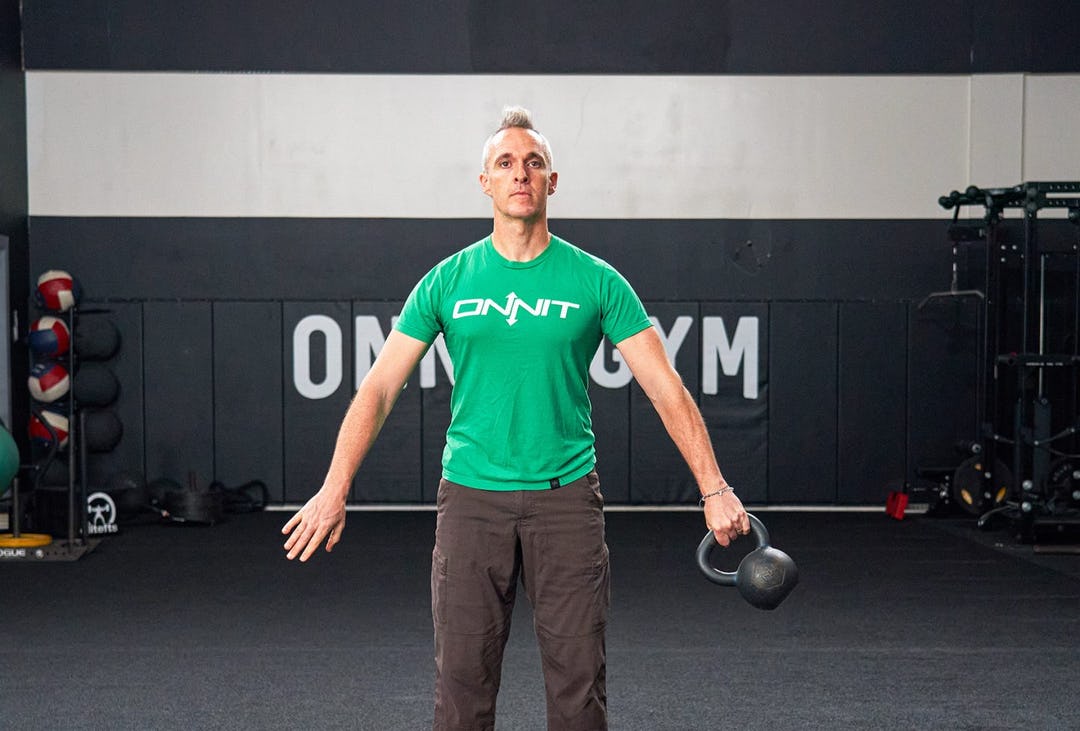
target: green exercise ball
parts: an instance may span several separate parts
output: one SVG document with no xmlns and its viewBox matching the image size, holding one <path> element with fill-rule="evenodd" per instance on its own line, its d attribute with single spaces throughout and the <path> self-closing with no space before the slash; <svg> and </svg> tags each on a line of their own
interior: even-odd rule
<svg viewBox="0 0 1080 731">
<path fill-rule="evenodd" d="M 0 494 L 6 493 L 19 469 L 19 452 L 14 439 L 6 428 L 0 423 Z"/>
</svg>

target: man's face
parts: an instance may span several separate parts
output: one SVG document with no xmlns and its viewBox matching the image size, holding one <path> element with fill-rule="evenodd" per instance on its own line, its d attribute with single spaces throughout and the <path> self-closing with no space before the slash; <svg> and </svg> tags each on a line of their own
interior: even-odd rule
<svg viewBox="0 0 1080 731">
<path fill-rule="evenodd" d="M 529 129 L 509 128 L 495 135 L 484 172 L 479 176 L 483 191 L 492 198 L 496 213 L 505 217 L 523 220 L 538 220 L 546 215 L 547 198 L 555 192 L 557 174 L 549 169 L 543 144 Z"/>
</svg>

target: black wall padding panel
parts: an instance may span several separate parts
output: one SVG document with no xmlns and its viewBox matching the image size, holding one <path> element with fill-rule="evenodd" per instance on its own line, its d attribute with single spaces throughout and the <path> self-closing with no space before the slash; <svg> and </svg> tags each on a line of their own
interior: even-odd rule
<svg viewBox="0 0 1080 731">
<path fill-rule="evenodd" d="M 213 305 L 213 349 L 215 477 L 227 486 L 234 487 L 252 480 L 260 480 L 266 484 L 272 501 L 281 501 L 284 496 L 282 407 L 283 403 L 282 316 L 280 304 L 267 302 L 218 302 Z"/>
<path fill-rule="evenodd" d="M 837 457 L 837 307 L 836 303 L 778 302 L 770 304 L 770 382 L 772 387 L 769 402 L 769 499 L 773 502 L 833 502 L 836 497 Z"/>
<path fill-rule="evenodd" d="M 763 303 L 701 303 L 701 318 L 722 317 L 726 323 L 728 339 L 732 338 L 732 329 L 741 317 L 759 318 L 759 357 L 756 399 L 745 398 L 743 376 L 747 363 L 742 362 L 735 377 L 719 377 L 715 394 L 709 394 L 702 382 L 699 406 L 708 428 L 722 473 L 745 503 L 766 503 L 769 498 L 769 422 L 768 405 L 772 397 L 772 378 L 769 355 L 771 342 L 769 305 Z M 716 359 L 715 353 L 707 353 L 702 358 Z"/>
<path fill-rule="evenodd" d="M 919 467 L 941 467 L 954 468 L 966 457 L 954 448 L 957 442 L 977 440 L 979 433 L 977 412 L 978 408 L 982 342 L 980 325 L 982 300 L 975 297 L 930 299 L 921 310 L 916 305 L 911 308 L 909 359 L 910 419 L 909 425 L 912 475 Z"/>
<path fill-rule="evenodd" d="M 286 302 L 283 307 L 284 330 L 285 382 L 283 418 L 285 502 L 305 502 L 321 485 L 331 459 L 339 425 L 352 396 L 353 342 L 350 304 L 346 302 Z M 290 383 L 294 358 L 293 324 L 309 315 L 325 316 L 337 324 L 342 339 L 339 355 L 343 378 L 330 395 L 317 400 L 304 397 Z M 314 333 L 310 338 L 310 380 L 318 385 L 326 382 L 328 372 L 326 336 Z"/>
<path fill-rule="evenodd" d="M 697 500 L 699 493 L 693 476 L 664 427 L 650 400 L 636 382 L 631 385 L 630 420 L 630 470 L 634 497 L 641 501 L 669 503 L 687 503 Z M 666 336 L 672 336 L 678 317 L 689 318 L 692 323 L 678 352 L 675 364 L 676 369 L 693 395 L 697 397 L 700 381 L 699 308 L 697 303 L 645 303 L 650 315 L 659 319 L 660 327 Z"/>
<path fill-rule="evenodd" d="M 889 487 L 896 488 L 903 484 L 906 475 L 907 361 L 907 307 L 906 303 L 843 303 L 839 304 L 837 502 L 844 504 L 883 504 Z"/>
<path fill-rule="evenodd" d="M 153 302 L 144 304 L 144 345 L 143 349 L 146 458 L 146 471 L 150 481 L 165 476 L 187 485 L 189 472 L 194 472 L 203 486 L 214 477 L 214 419 L 211 304 L 201 302 Z"/>
<path fill-rule="evenodd" d="M 333 0 L 305 6 L 286 2 L 169 2 L 165 0 L 39 0 L 22 4 L 27 69 L 49 69 L 342 72 L 363 73 L 957 73 L 1000 71 L 1075 71 L 1073 30 L 1080 22 L 1076 3 L 1035 0 L 1030 2 L 909 0 L 903 3 L 869 3 L 858 0 L 835 0 L 825 3 L 793 3 L 788 0 L 667 0 L 603 0 L 589 3 L 557 2 L 510 5 L 483 0 L 460 3 L 436 3 L 414 0 L 386 3 Z"/>
</svg>

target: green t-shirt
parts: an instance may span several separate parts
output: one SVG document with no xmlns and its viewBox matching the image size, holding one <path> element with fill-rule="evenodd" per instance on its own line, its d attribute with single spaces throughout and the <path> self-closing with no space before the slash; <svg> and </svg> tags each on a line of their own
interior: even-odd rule
<svg viewBox="0 0 1080 731">
<path fill-rule="evenodd" d="M 497 252 L 489 236 L 440 262 L 415 285 L 394 327 L 405 334 L 430 344 L 442 331 L 454 370 L 451 415 L 443 457 L 443 477 L 469 487 L 494 490 L 543 489 L 575 480 L 591 471 L 595 457 L 588 386 L 588 366 L 605 334 L 614 344 L 651 326 L 642 304 L 627 281 L 607 263 L 552 235 L 550 245 L 532 262 L 511 262 Z"/>
</svg>

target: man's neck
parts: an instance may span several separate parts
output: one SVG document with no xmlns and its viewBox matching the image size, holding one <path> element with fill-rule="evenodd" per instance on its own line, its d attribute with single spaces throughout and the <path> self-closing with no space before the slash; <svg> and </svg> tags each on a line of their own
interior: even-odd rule
<svg viewBox="0 0 1080 731">
<path fill-rule="evenodd" d="M 517 262 L 527 262 L 536 258 L 546 249 L 550 242 L 550 233 L 547 228 L 546 218 L 534 221 L 524 221 L 517 219 L 501 219 L 497 217 L 494 222 L 492 241 L 497 252 L 507 260 Z"/>
</svg>

